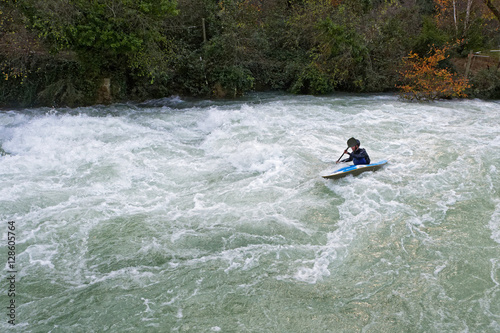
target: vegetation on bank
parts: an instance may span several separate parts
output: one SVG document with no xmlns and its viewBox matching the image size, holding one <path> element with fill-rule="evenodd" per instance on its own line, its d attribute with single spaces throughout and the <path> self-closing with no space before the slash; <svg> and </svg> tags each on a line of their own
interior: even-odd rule
<svg viewBox="0 0 500 333">
<path fill-rule="evenodd" d="M 407 99 L 414 100 L 431 100 L 443 98 L 458 98 L 467 97 L 466 90 L 471 87 L 464 75 L 453 73 L 447 68 L 440 68 L 439 64 L 448 58 L 446 54 L 449 49 L 449 45 L 439 49 L 433 48 L 426 57 L 421 57 L 415 53 L 410 53 L 403 61 L 403 68 L 400 72 L 403 81 L 403 85 L 397 87 L 401 89 L 401 96 Z"/>
<path fill-rule="evenodd" d="M 398 86 L 406 96 L 433 98 L 469 96 L 487 98 L 500 98 L 500 80 L 499 59 L 492 54 L 484 68 L 469 71 L 469 81 L 464 80 L 465 64 L 470 51 L 500 49 L 500 0 L 176 0 L 0 0 L 0 105 L 7 106 L 63 105 L 74 106 L 125 100 L 143 100 L 176 94 L 203 97 L 234 97 L 253 90 L 278 90 L 301 94 L 323 94 L 335 91 L 364 92 L 394 91 Z"/>
</svg>

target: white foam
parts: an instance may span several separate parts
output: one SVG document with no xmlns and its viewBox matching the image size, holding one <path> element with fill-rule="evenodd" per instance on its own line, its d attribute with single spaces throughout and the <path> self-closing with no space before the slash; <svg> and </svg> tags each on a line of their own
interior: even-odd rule
<svg viewBox="0 0 500 333">
<path fill-rule="evenodd" d="M 495 200 L 495 209 L 492 214 L 489 223 L 488 221 L 488 226 L 491 231 L 491 238 L 496 242 L 500 244 L 500 200 L 496 199 L 498 200 Z"/>
<path fill-rule="evenodd" d="M 32 265 L 37 265 L 46 266 L 50 269 L 54 269 L 55 265 L 51 262 L 55 259 L 52 258 L 58 255 L 57 245 L 48 246 L 42 245 L 30 245 L 25 251 L 29 257 L 29 263 Z"/>
<path fill-rule="evenodd" d="M 135 312 L 147 311 L 146 321 L 154 323 L 156 304 L 170 307 L 170 320 L 181 320 L 192 327 L 192 316 L 182 311 L 211 297 L 214 306 L 221 306 L 220 300 L 239 292 L 257 302 L 267 286 L 300 284 L 301 290 L 310 295 L 339 281 L 344 289 L 355 288 L 374 305 L 362 310 L 373 319 L 370 329 L 379 330 L 377 315 L 385 310 L 375 300 L 404 297 L 410 309 L 429 305 L 432 311 L 422 313 L 423 320 L 453 323 L 459 311 L 447 308 L 451 315 L 429 317 L 428 312 L 436 313 L 453 301 L 453 294 L 422 300 L 412 283 L 420 290 L 439 290 L 453 263 L 443 258 L 453 252 L 462 232 L 453 233 L 450 215 L 477 202 L 485 202 L 488 218 L 474 221 L 479 229 L 492 231 L 485 236 L 500 244 L 500 203 L 497 198 L 499 142 L 497 103 L 472 101 L 462 103 L 408 104 L 394 98 L 302 96 L 250 105 L 220 102 L 174 110 L 160 105 L 138 110 L 81 109 L 81 115 L 71 115 L 61 110 L 44 114 L 0 113 L 0 142 L 9 155 L 0 157 L 0 203 L 2 220 L 15 219 L 19 227 L 21 277 L 32 276 L 61 285 L 60 304 L 67 304 L 66 294 L 75 297 L 74 288 L 92 293 L 95 287 L 120 286 L 140 301 L 133 305 Z M 333 181 L 320 178 L 321 171 L 333 168 L 349 136 L 359 137 L 374 161 L 389 159 L 389 164 L 379 171 Z M 498 264 L 495 260 L 490 277 L 478 270 L 478 280 L 494 282 L 482 301 L 493 309 L 498 293 Z M 25 315 L 45 306 L 44 295 L 23 306 Z M 396 276 L 409 292 L 404 295 L 390 288 L 390 276 Z M 288 301 L 278 294 L 277 301 L 269 300 L 267 311 L 279 321 L 280 315 L 271 309 Z M 423 275 L 413 266 L 415 260 L 425 263 Z M 492 321 L 496 318 L 485 309 L 480 315 Z M 203 329 L 227 327 L 214 322 Z M 412 317 L 404 309 L 395 318 Z M 483 246 L 485 239 L 469 240 L 472 247 L 474 241 Z M 53 313 L 66 311 L 56 303 Z M 433 257 L 436 245 L 444 253 Z M 29 322 L 47 320 L 27 317 Z M 319 310 L 310 303 L 311 313 Z M 125 328 L 117 321 L 116 330 Z M 361 309 L 353 302 L 353 310 Z"/>
<path fill-rule="evenodd" d="M 279 170 L 283 165 L 283 155 L 279 146 L 275 145 L 262 144 L 258 142 L 253 141 L 251 142 L 245 142 L 235 147 L 234 151 L 230 152 L 227 158 L 231 164 L 240 172 L 264 172 L 270 170 Z"/>
<path fill-rule="evenodd" d="M 335 256 L 331 257 L 331 254 L 328 252 L 322 252 L 312 263 L 312 267 L 302 266 L 298 268 L 297 272 L 293 276 L 296 280 L 313 284 L 319 281 L 323 280 L 323 278 L 330 276 L 331 272 L 330 273 L 329 267 L 332 262 L 335 258 Z"/>
</svg>

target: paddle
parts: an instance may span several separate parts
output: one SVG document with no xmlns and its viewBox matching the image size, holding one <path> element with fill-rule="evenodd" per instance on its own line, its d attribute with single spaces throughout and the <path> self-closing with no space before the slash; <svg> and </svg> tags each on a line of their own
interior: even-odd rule
<svg viewBox="0 0 500 333">
<path fill-rule="evenodd" d="M 336 164 L 338 164 L 340 160 L 344 155 L 347 151 L 349 149 L 347 148 L 339 158 L 336 162 Z"/>
</svg>

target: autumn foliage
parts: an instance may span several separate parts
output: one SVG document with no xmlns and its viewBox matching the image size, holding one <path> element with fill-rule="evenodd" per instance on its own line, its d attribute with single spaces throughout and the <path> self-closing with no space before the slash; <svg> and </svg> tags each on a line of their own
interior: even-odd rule
<svg viewBox="0 0 500 333">
<path fill-rule="evenodd" d="M 449 49 L 449 45 L 442 48 L 433 47 L 427 56 L 421 57 L 417 54 L 412 52 L 403 59 L 403 69 L 399 72 L 402 78 L 403 84 L 396 87 L 401 90 L 401 96 L 406 99 L 415 100 L 432 100 L 446 98 L 460 98 L 467 97 L 465 90 L 470 87 L 467 79 L 451 72 L 446 68 L 439 68 L 439 63 L 449 57 L 445 54 Z"/>
</svg>

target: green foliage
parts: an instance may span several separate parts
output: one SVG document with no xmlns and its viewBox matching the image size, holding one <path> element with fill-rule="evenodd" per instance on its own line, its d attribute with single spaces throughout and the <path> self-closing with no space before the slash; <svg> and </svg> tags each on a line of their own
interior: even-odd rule
<svg viewBox="0 0 500 333">
<path fill-rule="evenodd" d="M 185 95 L 201 97 L 206 97 L 211 95 L 211 88 L 208 81 L 206 61 L 202 57 L 202 52 L 190 52 L 185 48 L 181 48 L 181 52 L 177 60 L 173 63 L 175 70 L 171 83 L 172 88 L 177 92 Z"/>
<path fill-rule="evenodd" d="M 53 56 L 39 56 L 33 55 L 24 62 L 26 74 L 21 77 L 13 78 L 6 80 L 0 80 L 0 105 L 19 106 L 23 107 L 43 105 L 52 106 L 72 106 L 92 104 L 93 100 L 94 92 L 96 88 L 95 82 L 87 79 L 82 74 L 82 70 L 77 62 L 54 58 Z M 12 62 L 11 66 L 16 66 Z"/>
<path fill-rule="evenodd" d="M 377 12 L 374 12 L 365 19 L 365 25 L 368 29 L 363 32 L 363 36 L 370 41 L 366 46 L 368 50 L 368 55 L 362 65 L 361 69 L 363 80 L 363 91 L 373 92 L 374 91 L 388 91 L 393 90 L 397 82 L 398 78 L 397 72 L 400 61 L 405 56 L 407 51 L 413 49 L 413 41 L 420 28 L 420 17 L 414 14 L 419 11 L 414 7 L 408 7 L 390 4 L 392 5 L 380 6 Z"/>
<path fill-rule="evenodd" d="M 45 58 L 37 70 L 36 76 L 30 79 L 36 81 L 38 78 L 42 83 L 37 93 L 35 104 L 57 106 L 65 106 L 74 107 L 80 105 L 93 104 L 95 91 L 98 87 L 98 83 L 95 78 L 89 77 L 84 75 L 84 68 L 81 67 L 80 64 L 74 61 L 63 60 L 55 62 Z"/>
<path fill-rule="evenodd" d="M 219 68 L 212 73 L 211 79 L 215 81 L 213 95 L 217 97 L 236 97 L 240 95 L 244 92 L 252 89 L 254 83 L 254 79 L 250 71 L 246 69 L 239 66 L 230 66 L 232 67 Z"/>
<path fill-rule="evenodd" d="M 415 45 L 412 50 L 421 55 L 425 55 L 429 50 L 432 45 L 439 47 L 445 46 L 444 45 L 452 40 L 451 36 L 445 31 L 439 29 L 435 22 L 433 18 L 429 16 L 424 16 L 422 23 L 422 28 L 420 34 L 416 38 Z"/>
<path fill-rule="evenodd" d="M 485 47 L 492 48 L 498 46 L 493 43 L 487 46 L 488 42 L 483 33 L 483 29 L 484 25 L 482 19 L 475 19 L 468 30 L 466 38 L 464 38 L 462 46 L 461 53 L 464 56 L 466 56 L 470 50 L 476 50 L 481 49 Z"/>
<path fill-rule="evenodd" d="M 126 92 L 123 97 L 128 99 L 139 100 L 156 99 L 171 95 L 173 92 L 171 89 L 171 77 L 168 75 L 162 75 L 156 77 L 154 81 L 152 81 L 148 78 L 144 76 L 138 76 L 134 77 L 133 84 L 129 86 L 128 92 L 125 84 L 126 80 L 117 80 L 124 85 L 117 91 L 112 91 L 113 95 L 115 96 L 120 93 Z M 112 87 L 116 87 L 116 85 L 112 85 Z"/>
<path fill-rule="evenodd" d="M 292 86 L 291 88 L 291 92 L 297 94 L 325 94 L 333 92 L 335 89 L 336 83 L 331 75 L 329 75 L 319 68 L 319 66 L 313 62 L 306 67 L 304 69 Z"/>
<path fill-rule="evenodd" d="M 175 7 L 176 3 L 170 0 L 142 0 L 138 1 L 126 0 L 76 0 L 69 2 L 61 0 L 50 0 L 43 2 L 32 0 L 20 0 L 31 23 L 31 27 L 37 31 L 39 37 L 46 41 L 54 53 L 67 48 L 77 54 L 82 65 L 92 72 L 113 72 L 124 67 L 129 67 L 142 70 L 144 74 L 149 74 L 155 71 L 155 67 L 162 67 L 165 57 L 156 55 L 160 52 L 168 51 L 168 44 L 162 32 L 163 20 L 176 13 Z M 150 54 L 154 55 L 150 58 L 158 61 L 138 61 L 138 59 L 148 59 Z"/>
<path fill-rule="evenodd" d="M 81 104 L 84 96 L 82 92 L 76 87 L 74 81 L 69 78 L 63 78 L 45 87 L 42 91 L 38 93 L 39 100 L 42 104 L 47 105 L 60 105 L 75 106 Z"/>
<path fill-rule="evenodd" d="M 26 0 L 8 1 L 0 1 L 0 79 L 0 105 L 82 105 L 94 103 L 103 78 L 110 78 L 114 100 L 158 98 L 168 94 L 180 94 L 203 97 L 234 97 L 256 89 L 275 89 L 307 94 L 326 94 L 336 90 L 362 92 L 375 92 L 393 90 L 397 83 L 400 60 L 412 51 L 425 55 L 432 45 L 440 46 L 460 38 L 462 44 L 453 51 L 456 57 L 469 51 L 499 45 L 498 22 L 483 16 L 479 8 L 481 2 L 476 3 L 469 19 L 459 14 L 460 25 L 450 24 L 450 10 L 437 11 L 434 0 L 401 1 L 397 0 L 215 0 Z M 477 73 L 474 96 L 497 96 L 497 72 Z M 436 20 L 438 13 L 443 20 Z"/>
<path fill-rule="evenodd" d="M 320 43 L 319 47 L 323 53 L 327 58 L 342 56 L 347 53 L 354 63 L 359 63 L 363 61 L 363 58 L 366 54 L 366 48 L 361 36 L 357 32 L 356 30 L 343 23 L 337 23 L 329 18 L 322 21 L 317 25 L 321 33 Z"/>
<path fill-rule="evenodd" d="M 475 97 L 479 98 L 492 99 L 500 99 L 500 70 L 497 66 L 497 68 L 490 68 L 484 69 L 480 71 L 473 77 L 471 81 L 472 85 L 471 94 Z"/>
<path fill-rule="evenodd" d="M 423 15 L 424 17 L 432 15 L 435 11 L 435 7 L 436 5 L 434 1 L 435 0 L 416 0 L 416 8 L 414 9 L 418 10 L 419 14 Z"/>
</svg>

